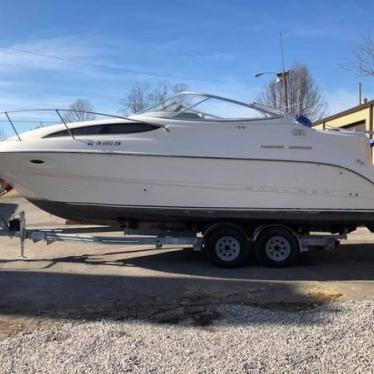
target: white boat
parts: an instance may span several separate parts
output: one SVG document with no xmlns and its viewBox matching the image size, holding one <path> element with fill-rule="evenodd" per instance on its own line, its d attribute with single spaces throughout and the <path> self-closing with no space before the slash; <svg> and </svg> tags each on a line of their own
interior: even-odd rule
<svg viewBox="0 0 374 374">
<path fill-rule="evenodd" d="M 53 214 L 72 220 L 102 224 L 121 224 L 134 227 L 151 226 L 175 227 L 180 226 L 202 228 L 209 223 L 228 221 L 248 225 L 252 223 L 283 223 L 303 231 L 318 230 L 332 232 L 347 232 L 360 225 L 374 226 L 374 175 L 368 139 L 365 134 L 348 131 L 322 131 L 306 126 L 305 119 L 255 104 L 248 104 L 207 94 L 182 93 L 138 115 L 75 123 L 63 123 L 25 132 L 0 143 L 0 177 L 6 180 L 33 204 Z M 7 112 L 9 120 L 15 114 Z"/>
</svg>

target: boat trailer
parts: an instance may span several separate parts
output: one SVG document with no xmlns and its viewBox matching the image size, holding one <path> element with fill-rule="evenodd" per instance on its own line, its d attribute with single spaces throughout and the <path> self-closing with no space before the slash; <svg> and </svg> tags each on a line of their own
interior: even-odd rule
<svg viewBox="0 0 374 374">
<path fill-rule="evenodd" d="M 149 229 L 131 229 L 120 226 L 83 226 L 61 228 L 43 229 L 26 228 L 26 213 L 22 211 L 14 218 L 14 214 L 0 215 L 0 237 L 18 238 L 20 242 L 20 257 L 25 258 L 25 244 L 26 240 L 30 240 L 34 243 L 44 241 L 47 245 L 57 242 L 66 242 L 96 244 L 135 245 L 151 245 L 160 250 L 165 245 L 185 245 L 192 246 L 193 250 L 199 252 L 205 249 L 205 243 L 208 239 L 210 234 L 223 229 L 238 229 L 235 225 L 229 223 L 215 224 L 202 235 L 192 231 L 180 231 Z M 315 234 L 311 235 L 299 235 L 292 233 L 298 242 L 299 253 L 306 252 L 314 248 L 325 249 L 331 249 L 336 248 L 339 244 L 339 240 L 348 238 L 346 234 L 332 235 L 334 234 L 324 235 Z M 258 226 L 254 234 L 248 241 L 249 245 L 255 247 L 259 237 L 267 230 L 272 230 L 276 228 L 283 230 L 287 229 L 287 226 L 275 225 L 264 225 Z M 105 236 L 104 233 L 111 233 L 111 236 Z"/>
</svg>

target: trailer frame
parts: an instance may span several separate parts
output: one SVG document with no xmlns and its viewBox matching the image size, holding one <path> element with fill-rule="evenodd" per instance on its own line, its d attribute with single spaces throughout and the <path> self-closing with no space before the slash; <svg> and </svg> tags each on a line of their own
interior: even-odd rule
<svg viewBox="0 0 374 374">
<path fill-rule="evenodd" d="M 203 235 L 193 231 L 185 231 L 150 229 L 135 229 L 125 228 L 121 226 L 81 226 L 61 228 L 27 228 L 25 211 L 21 211 L 15 218 L 7 220 L 0 217 L 0 237 L 18 238 L 20 242 L 20 257 L 26 258 L 25 242 L 30 239 L 33 243 L 44 241 L 47 245 L 57 242 L 64 242 L 127 245 L 153 245 L 156 249 L 160 249 L 165 245 L 187 245 L 192 246 L 193 250 L 199 252 L 204 250 L 205 235 L 209 234 L 217 228 L 228 227 L 238 227 L 230 222 L 215 223 Z M 271 228 L 282 227 L 290 231 L 298 240 L 300 254 L 308 251 L 316 247 L 326 249 L 333 249 L 339 245 L 339 240 L 348 238 L 346 234 L 341 234 L 337 235 L 331 234 L 326 235 L 318 234 L 295 234 L 288 226 L 275 224 L 258 225 L 253 234 L 248 240 L 250 245 L 254 245 L 258 237 L 263 230 Z M 102 234 L 107 232 L 111 233 L 118 232 L 122 232 L 124 236 L 110 236 L 92 235 L 95 234 Z"/>
</svg>

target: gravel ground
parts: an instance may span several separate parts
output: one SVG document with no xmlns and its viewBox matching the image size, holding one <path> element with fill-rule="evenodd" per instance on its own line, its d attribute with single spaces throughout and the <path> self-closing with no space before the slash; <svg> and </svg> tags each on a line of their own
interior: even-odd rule
<svg viewBox="0 0 374 374">
<path fill-rule="evenodd" d="M 192 313 L 190 318 L 167 323 L 128 321 L 97 321 L 41 320 L 37 323 L 23 320 L 19 328 L 0 330 L 0 367 L 2 373 L 116 373 L 123 372 L 146 373 L 240 373 L 321 372 L 325 373 L 374 372 L 373 360 L 374 354 L 374 301 L 353 301 L 344 303 L 336 302 L 297 312 L 283 310 L 265 309 L 249 306 L 221 306 L 208 313 L 209 319 L 197 318 Z"/>
</svg>

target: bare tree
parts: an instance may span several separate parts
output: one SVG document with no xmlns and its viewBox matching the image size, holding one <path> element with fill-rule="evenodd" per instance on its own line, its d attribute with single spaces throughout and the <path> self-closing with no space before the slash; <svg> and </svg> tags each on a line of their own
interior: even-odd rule
<svg viewBox="0 0 374 374">
<path fill-rule="evenodd" d="M 355 66 L 359 73 L 363 75 L 370 76 L 374 76 L 374 36 L 369 34 L 363 38 L 361 42 L 353 51 L 355 62 Z"/>
<path fill-rule="evenodd" d="M 150 106 L 149 93 L 150 88 L 148 83 L 144 82 L 136 82 L 132 87 L 126 99 L 121 102 L 123 107 L 121 111 L 126 112 L 128 110 L 132 113 L 137 113 L 143 111 L 146 107 Z"/>
<path fill-rule="evenodd" d="M 72 111 L 69 111 L 64 113 L 63 117 L 66 122 L 81 122 L 88 121 L 96 119 L 96 116 L 92 113 L 86 113 L 88 112 L 92 112 L 96 109 L 91 105 L 89 101 L 80 99 L 76 101 L 68 108 Z"/>
<path fill-rule="evenodd" d="M 320 93 L 319 89 L 306 66 L 295 62 L 287 75 L 288 91 L 287 97 L 288 99 L 289 110 L 292 112 L 304 115 L 308 117 L 313 121 L 323 117 L 326 113 L 327 103 Z M 278 109 L 284 109 L 284 102 L 285 102 L 283 81 L 274 79 L 264 87 L 264 89 L 258 97 L 258 101 L 263 104 Z"/>
<path fill-rule="evenodd" d="M 146 82 L 136 82 L 132 87 L 126 99 L 122 100 L 122 106 L 121 111 L 124 112 L 138 113 L 153 105 L 161 103 L 169 97 L 183 91 L 187 91 L 188 87 L 185 83 L 179 83 L 171 85 L 166 81 L 164 81 L 159 83 L 157 87 L 153 88 Z"/>
</svg>

